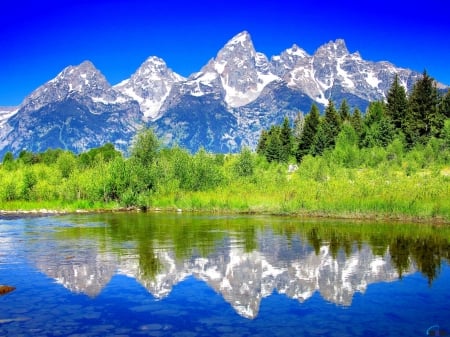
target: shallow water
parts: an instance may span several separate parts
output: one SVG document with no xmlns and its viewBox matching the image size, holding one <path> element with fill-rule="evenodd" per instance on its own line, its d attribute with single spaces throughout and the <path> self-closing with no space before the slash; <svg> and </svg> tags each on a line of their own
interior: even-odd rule
<svg viewBox="0 0 450 337">
<path fill-rule="evenodd" d="M 220 216 L 173 214 L 103 214 L 89 215 L 0 219 L 0 284 L 13 286 L 17 289 L 0 297 L 0 336 L 364 336 L 424 336 L 428 327 L 437 324 L 450 329 L 450 238 L 450 229 L 408 224 L 367 224 L 325 221 L 302 221 L 298 219 L 256 216 Z"/>
</svg>

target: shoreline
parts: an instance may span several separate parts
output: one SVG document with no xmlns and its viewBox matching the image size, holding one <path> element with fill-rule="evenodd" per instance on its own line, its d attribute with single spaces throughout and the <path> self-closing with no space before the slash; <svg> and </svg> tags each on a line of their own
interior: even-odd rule
<svg viewBox="0 0 450 337">
<path fill-rule="evenodd" d="M 62 215 L 77 215 L 112 213 L 164 213 L 213 214 L 247 215 L 287 216 L 292 217 L 316 219 L 329 219 L 359 221 L 405 222 L 421 224 L 436 225 L 450 225 L 450 220 L 442 217 L 421 216 L 417 215 L 415 216 L 394 214 L 390 215 L 386 214 L 363 213 L 359 213 L 316 211 L 288 212 L 279 212 L 247 210 L 239 211 L 220 209 L 184 209 L 169 207 L 156 207 L 143 210 L 137 207 L 120 207 L 116 208 L 82 209 L 71 210 L 61 209 L 34 209 L 26 210 L 22 209 L 16 210 L 0 210 L 0 219 L 5 218 L 38 217 Z"/>
</svg>

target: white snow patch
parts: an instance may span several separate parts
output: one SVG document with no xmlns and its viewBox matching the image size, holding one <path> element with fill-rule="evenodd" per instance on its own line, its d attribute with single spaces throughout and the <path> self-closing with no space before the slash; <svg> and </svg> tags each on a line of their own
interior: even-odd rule
<svg viewBox="0 0 450 337">
<path fill-rule="evenodd" d="M 353 82 L 350 78 L 349 75 L 341 66 L 344 60 L 341 58 L 337 60 L 337 71 L 338 77 L 339 75 L 342 80 L 342 84 L 349 88 L 354 88 L 355 86 Z"/>
<path fill-rule="evenodd" d="M 379 83 L 381 82 L 376 76 L 373 72 L 370 72 L 366 73 L 366 80 L 368 84 L 374 88 L 378 88 Z"/>
</svg>

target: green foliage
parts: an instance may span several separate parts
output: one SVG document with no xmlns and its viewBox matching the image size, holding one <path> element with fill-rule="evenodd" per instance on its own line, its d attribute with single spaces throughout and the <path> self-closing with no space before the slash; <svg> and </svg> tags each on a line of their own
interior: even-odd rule
<svg viewBox="0 0 450 337">
<path fill-rule="evenodd" d="M 255 166 L 250 148 L 244 147 L 241 151 L 237 158 L 236 162 L 234 164 L 233 168 L 235 173 L 237 177 L 249 177 L 253 176 L 255 168 Z"/>
<path fill-rule="evenodd" d="M 336 138 L 340 131 L 341 125 L 340 118 L 334 106 L 334 104 L 330 99 L 325 110 L 325 114 L 323 119 L 320 124 L 314 140 L 312 152 L 315 155 L 319 155 L 323 153 L 326 149 L 330 149 L 334 148 Z"/>
<path fill-rule="evenodd" d="M 280 132 L 280 137 L 281 149 L 279 159 L 280 162 L 287 162 L 292 152 L 293 146 L 293 141 L 292 128 L 291 130 L 289 119 L 285 116 Z"/>
<path fill-rule="evenodd" d="M 418 143 L 424 144 L 428 141 L 430 137 L 438 135 L 443 125 L 444 119 L 438 108 L 439 98 L 435 81 L 424 71 L 422 78 L 415 83 L 409 99 L 409 106 L 408 113 L 405 119 L 405 125 L 404 129 L 409 146 L 411 147 Z"/>
<path fill-rule="evenodd" d="M 381 215 L 386 216 L 436 217 L 450 221 L 450 206 L 445 201 L 450 199 L 448 187 L 450 172 L 450 118 L 443 122 L 442 127 L 436 135 L 431 135 L 425 143 L 418 142 L 412 147 L 407 136 L 395 126 L 385 105 L 381 102 L 371 103 L 363 120 L 358 109 L 342 123 L 331 100 L 322 118 L 314 104 L 305 118 L 301 133 L 294 133 L 287 118 L 279 125 L 275 125 L 261 133 L 256 156 L 249 148 L 243 148 L 240 154 L 211 154 L 202 149 L 193 155 L 183 148 L 160 148 L 160 143 L 151 129 L 140 132 L 130 150 L 130 158 L 123 157 L 110 143 L 77 156 L 70 152 L 57 149 L 38 154 L 23 151 L 15 161 L 9 154 L 0 167 L 0 208 L 52 207 L 91 208 L 126 206 L 143 208 L 160 208 L 240 212 L 254 212 L 359 216 Z M 300 163 L 297 172 L 288 172 L 288 159 L 294 155 Z M 444 111 L 445 95 L 440 101 L 439 110 Z M 247 247 L 254 245 L 249 238 Z"/>
<path fill-rule="evenodd" d="M 200 149 L 194 156 L 193 161 L 193 169 L 191 173 L 192 177 L 190 189 L 194 191 L 202 191 L 211 189 L 219 186 L 223 179 L 223 174 L 221 168 L 217 164 L 213 155 L 207 153 L 204 149 Z"/>
<path fill-rule="evenodd" d="M 336 145 L 332 153 L 333 161 L 341 166 L 349 168 L 352 167 L 356 167 L 360 164 L 359 161 L 359 153 L 358 144 L 359 140 L 357 135 L 355 131 L 350 123 L 346 122 L 343 125 L 340 133 L 337 138 Z"/>
<path fill-rule="evenodd" d="M 3 165 L 7 165 L 13 162 L 14 162 L 14 154 L 13 156 L 12 152 L 8 152 L 4 155 L 3 160 Z"/>
<path fill-rule="evenodd" d="M 405 131 L 404 128 L 404 119 L 407 113 L 408 109 L 408 101 L 406 93 L 405 88 L 400 84 L 398 75 L 396 74 L 393 82 L 387 94 L 386 114 L 391 120 L 393 124 L 396 129 Z"/>
<path fill-rule="evenodd" d="M 357 108 L 355 108 L 350 118 L 350 122 L 357 135 L 360 140 L 362 135 L 363 134 L 364 128 L 363 117 L 362 119 L 361 111 Z"/>
<path fill-rule="evenodd" d="M 299 138 L 297 148 L 295 155 L 297 162 L 301 162 L 302 158 L 306 155 L 311 153 L 311 149 L 319 126 L 320 120 L 319 110 L 315 104 L 313 104 L 309 113 L 305 118 L 303 130 Z"/>
<path fill-rule="evenodd" d="M 450 88 L 446 93 L 441 99 L 441 101 L 439 105 L 439 111 L 442 116 L 446 119 L 449 119 L 450 117 Z"/>
<path fill-rule="evenodd" d="M 350 121 L 351 116 L 350 115 L 350 107 L 349 107 L 347 102 L 345 98 L 341 103 L 340 107 L 339 108 L 339 113 L 340 119 L 342 123 L 346 121 Z"/>
<path fill-rule="evenodd" d="M 80 164 L 84 167 L 88 167 L 94 165 L 99 161 L 109 162 L 118 156 L 121 156 L 121 153 L 115 149 L 113 143 L 108 143 L 103 146 L 97 148 L 91 149 L 86 152 L 79 154 L 79 160 Z"/>
<path fill-rule="evenodd" d="M 137 135 L 131 148 L 131 158 L 136 162 L 146 167 L 150 166 L 157 156 L 160 147 L 160 143 L 152 129 L 145 129 L 140 131 Z"/>
<path fill-rule="evenodd" d="M 70 174 L 76 169 L 77 163 L 76 158 L 74 154 L 68 151 L 66 151 L 61 153 L 58 157 L 56 161 L 56 165 L 60 171 L 63 178 L 69 178 Z"/>
</svg>

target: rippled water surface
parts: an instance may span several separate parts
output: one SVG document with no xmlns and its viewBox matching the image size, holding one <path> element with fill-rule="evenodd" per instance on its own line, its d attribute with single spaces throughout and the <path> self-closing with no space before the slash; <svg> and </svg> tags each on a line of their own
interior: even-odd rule
<svg viewBox="0 0 450 337">
<path fill-rule="evenodd" d="M 0 218 L 0 284 L 16 287 L 14 291 L 0 296 L 0 336 L 425 336 L 427 328 L 436 324 L 450 331 L 450 228 L 424 225 L 390 224 L 369 224 L 323 221 L 304 221 L 299 219 L 255 216 L 226 216 L 167 214 L 103 214 L 91 215 L 15 218 Z"/>
</svg>

